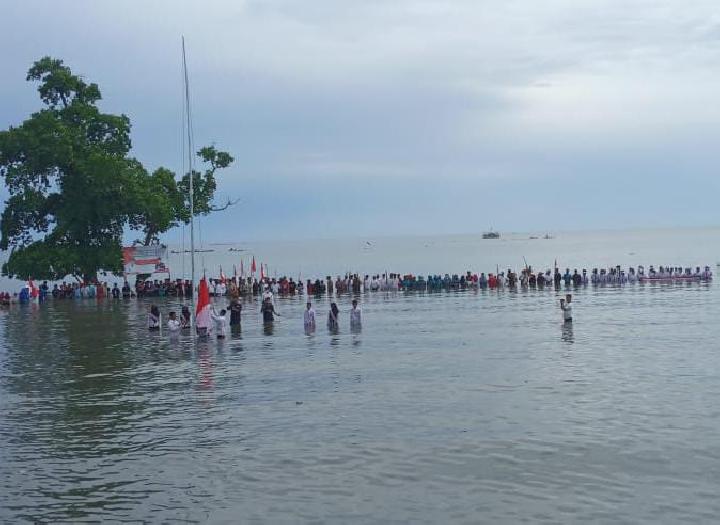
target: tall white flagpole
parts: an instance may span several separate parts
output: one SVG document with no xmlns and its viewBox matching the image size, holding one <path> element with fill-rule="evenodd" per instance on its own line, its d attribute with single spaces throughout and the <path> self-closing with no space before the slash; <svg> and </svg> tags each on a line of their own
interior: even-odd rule
<svg viewBox="0 0 720 525">
<path fill-rule="evenodd" d="M 182 38 L 182 47 L 184 79 L 186 112 L 187 120 L 188 156 L 189 182 L 190 224 L 191 262 L 191 279 L 192 309 L 190 319 L 190 326 L 193 337 L 195 333 L 194 327 L 195 323 L 196 298 L 194 233 L 194 193 L 193 170 L 193 153 L 190 106 L 189 85 L 186 58 L 184 35 Z"/>
</svg>

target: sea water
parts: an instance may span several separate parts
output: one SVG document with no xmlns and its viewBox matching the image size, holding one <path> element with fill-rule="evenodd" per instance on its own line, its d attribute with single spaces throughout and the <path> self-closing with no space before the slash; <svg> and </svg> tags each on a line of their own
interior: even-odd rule
<svg viewBox="0 0 720 525">
<path fill-rule="evenodd" d="M 471 291 L 428 293 L 370 293 L 359 297 L 364 317 L 362 331 L 349 330 L 349 295 L 339 297 L 341 330 L 330 333 L 324 324 L 331 298 L 312 298 L 318 313 L 318 331 L 306 336 L 301 323 L 306 296 L 276 299 L 279 318 L 272 327 L 263 327 L 256 300 L 245 300 L 242 327 L 224 341 L 195 342 L 185 333 L 177 340 L 144 328 L 149 300 L 62 300 L 0 312 L 0 520 L 37 522 L 119 520 L 215 522 L 319 523 L 634 522 L 709 522 L 720 513 L 717 491 L 720 478 L 719 415 L 720 371 L 716 322 L 720 313 L 720 292 L 714 283 L 681 283 L 572 288 L 575 322 L 563 325 L 557 301 L 566 290 Z M 495 266 L 520 268 L 524 259 L 535 267 L 591 267 L 615 264 L 696 265 L 716 262 L 718 230 L 663 232 L 611 232 L 533 240 L 505 234 L 500 241 L 483 241 L 471 236 L 241 244 L 284 274 L 301 264 L 303 274 L 390 271 L 424 273 L 494 271 Z M 164 314 L 181 306 L 175 299 L 156 300 Z M 231 260 L 211 251 L 216 265 Z"/>
</svg>

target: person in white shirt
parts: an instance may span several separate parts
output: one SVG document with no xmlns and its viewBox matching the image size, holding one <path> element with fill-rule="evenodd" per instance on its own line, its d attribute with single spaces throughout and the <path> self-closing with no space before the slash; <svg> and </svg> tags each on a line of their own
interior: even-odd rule
<svg viewBox="0 0 720 525">
<path fill-rule="evenodd" d="M 307 301 L 306 310 L 304 313 L 304 326 L 306 331 L 314 331 L 316 327 L 316 313 L 312 306 L 311 302 Z"/>
<path fill-rule="evenodd" d="M 273 293 L 272 293 L 267 285 L 265 285 L 265 290 L 262 297 L 263 297 L 263 301 L 267 300 L 268 299 L 273 300 Z"/>
<path fill-rule="evenodd" d="M 173 311 L 169 313 L 169 318 L 167 323 L 167 327 L 170 337 L 175 336 L 179 334 L 181 329 L 181 322 L 177 319 L 176 312 Z"/>
<path fill-rule="evenodd" d="M 358 305 L 358 301 L 354 299 L 352 302 L 352 308 L 350 312 L 350 325 L 351 329 L 360 329 L 362 325 L 362 313 Z"/>
<path fill-rule="evenodd" d="M 573 321 L 572 312 L 572 303 L 571 305 L 572 298 L 572 294 L 567 294 L 565 299 L 560 299 L 560 307 L 563 315 L 563 319 L 565 323 L 570 323 Z"/>
<path fill-rule="evenodd" d="M 226 310 L 222 309 L 218 315 L 213 307 L 211 314 L 212 319 L 215 324 L 215 329 L 218 340 L 226 337 L 227 325 Z"/>
<path fill-rule="evenodd" d="M 376 276 L 375 275 L 372 279 L 370 286 L 370 290 L 374 292 L 379 290 L 379 284 L 378 280 Z"/>
</svg>

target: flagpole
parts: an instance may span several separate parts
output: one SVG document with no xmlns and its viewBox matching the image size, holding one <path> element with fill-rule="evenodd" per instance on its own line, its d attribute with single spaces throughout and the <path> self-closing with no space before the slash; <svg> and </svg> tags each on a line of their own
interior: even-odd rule
<svg viewBox="0 0 720 525">
<path fill-rule="evenodd" d="M 191 130 L 190 98 L 184 36 L 182 38 L 182 50 L 184 81 L 187 124 L 188 152 L 189 185 L 190 223 L 191 261 L 191 295 L 192 299 L 191 303 L 192 309 L 190 319 L 190 326 L 192 337 L 195 338 L 195 321 L 194 317 L 196 313 L 195 278 L 194 212 L 194 199 L 193 162 Z"/>
</svg>

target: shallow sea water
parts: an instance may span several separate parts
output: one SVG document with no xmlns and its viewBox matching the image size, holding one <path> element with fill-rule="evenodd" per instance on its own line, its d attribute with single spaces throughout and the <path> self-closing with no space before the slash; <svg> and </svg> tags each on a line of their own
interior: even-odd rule
<svg viewBox="0 0 720 525">
<path fill-rule="evenodd" d="M 693 283 L 576 289 L 573 326 L 562 325 L 556 291 L 479 291 L 361 295 L 365 326 L 358 334 L 348 330 L 349 295 L 340 298 L 342 330 L 331 335 L 322 323 L 312 337 L 302 333 L 303 296 L 277 300 L 282 315 L 270 332 L 260 324 L 257 302 L 246 302 L 242 330 L 225 341 L 193 342 L 187 335 L 175 342 L 144 329 L 148 301 L 61 301 L 0 311 L 0 522 L 54 522 L 113 521 L 245 523 L 579 523 L 715 522 L 720 512 L 720 408 L 720 364 L 717 323 L 720 301 L 717 284 Z M 306 277 L 355 271 L 436 273 L 493 270 L 528 263 L 538 267 L 583 267 L 638 264 L 713 265 L 720 260 L 720 229 L 558 234 L 554 240 L 529 240 L 527 234 L 504 234 L 500 241 L 483 241 L 477 236 L 417 237 L 239 244 L 240 253 L 218 245 L 198 262 L 212 275 L 254 255 L 274 273 Z M 177 257 L 170 260 L 174 278 L 190 266 Z M 324 320 L 330 300 L 317 299 L 318 317 Z M 163 313 L 180 304 L 161 301 Z M 18 284 L 2 279 L 3 289 Z"/>
<path fill-rule="evenodd" d="M 694 283 L 575 289 L 574 324 L 562 324 L 555 291 L 476 291 L 429 293 L 370 294 L 360 297 L 365 317 L 362 332 L 352 333 L 348 326 L 349 296 L 340 297 L 341 331 L 332 335 L 321 322 L 315 335 L 306 336 L 302 328 L 303 296 L 276 300 L 281 317 L 269 331 L 260 322 L 257 302 L 245 302 L 242 331 L 225 340 L 193 343 L 187 335 L 176 342 L 145 330 L 146 301 L 59 301 L 0 313 L 0 520 L 9 522 L 114 521 L 249 523 L 451 523 L 708 522 L 720 515 L 720 417 L 720 360 L 715 322 L 720 314 L 720 296 L 715 285 Z M 316 300 L 319 319 L 324 320 L 330 301 Z M 164 313 L 178 304 L 161 302 Z"/>
</svg>

